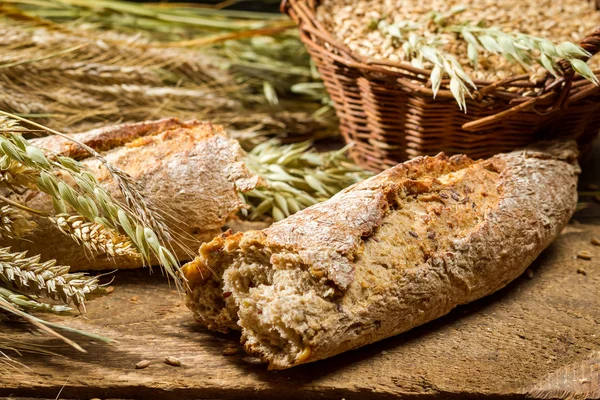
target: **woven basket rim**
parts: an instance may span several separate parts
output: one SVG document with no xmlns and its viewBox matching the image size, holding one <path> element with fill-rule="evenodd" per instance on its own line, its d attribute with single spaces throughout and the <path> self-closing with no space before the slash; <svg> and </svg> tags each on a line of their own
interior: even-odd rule
<svg viewBox="0 0 600 400">
<path fill-rule="evenodd" d="M 409 64 L 387 63 L 359 56 L 337 41 L 316 19 L 314 12 L 320 0 L 284 0 L 281 7 L 298 25 L 300 38 L 316 64 L 340 120 L 340 132 L 347 143 L 355 142 L 356 146 L 350 149 L 350 155 L 361 166 L 376 171 L 380 171 L 410 157 L 447 151 L 485 157 L 491 154 L 522 146 L 535 139 L 542 129 L 551 128 L 552 132 L 577 140 L 581 145 L 596 137 L 600 123 L 600 88 L 576 74 L 567 61 L 559 61 L 559 68 L 566 74 L 557 79 L 550 76 L 543 82 L 529 82 L 530 74 L 515 75 L 495 82 L 479 81 L 473 99 L 467 99 L 470 111 L 468 115 L 457 107 L 454 97 L 445 85 L 434 98 L 429 80 L 430 70 L 418 69 Z M 583 41 L 584 48 L 592 53 L 600 51 L 600 28 Z"/>
<path fill-rule="evenodd" d="M 414 67 L 406 61 L 396 62 L 375 59 L 357 54 L 335 38 L 317 20 L 314 11 L 320 0 L 283 0 L 281 4 L 281 10 L 291 16 L 296 22 L 299 27 L 301 36 L 316 45 L 326 50 L 331 58 L 349 67 L 353 67 L 363 71 L 379 73 L 389 76 L 403 76 L 423 82 L 423 84 L 411 84 L 407 82 L 411 90 L 424 94 L 432 95 L 432 90 L 427 86 L 432 70 Z M 473 80 L 478 89 L 473 93 L 473 100 L 481 101 L 485 95 L 495 92 L 501 92 L 499 88 L 508 86 L 520 88 L 540 89 L 545 87 L 544 94 L 549 90 L 556 91 L 567 78 L 554 79 L 549 72 L 545 78 L 536 82 L 530 82 L 531 74 L 525 74 L 515 75 L 504 79 L 491 81 L 487 80 Z M 576 96 L 580 91 L 590 95 L 596 90 L 590 90 L 589 86 L 599 88 L 579 74 L 574 72 L 570 66 L 562 73 L 566 76 L 570 75 L 569 90 L 578 89 L 572 96 L 567 96 L 564 105 L 587 96 Z M 540 96 L 535 97 L 525 96 L 518 92 L 504 92 L 505 96 L 511 97 L 516 104 L 540 98 Z M 600 27 L 583 40 L 593 38 L 593 46 L 600 46 L 600 31 Z M 453 98 L 450 90 L 439 88 L 436 97 Z M 325 41 L 330 48 L 326 46 L 319 46 L 307 33 L 314 35 Z M 593 70 L 594 74 L 600 77 L 600 69 Z M 290 8 L 299 14 L 298 18 L 290 12 Z M 448 84 L 449 80 L 444 78 L 441 85 Z M 418 78 L 418 75 L 424 75 L 427 79 Z M 412 74 L 403 73 L 402 70 L 410 72 Z"/>
</svg>

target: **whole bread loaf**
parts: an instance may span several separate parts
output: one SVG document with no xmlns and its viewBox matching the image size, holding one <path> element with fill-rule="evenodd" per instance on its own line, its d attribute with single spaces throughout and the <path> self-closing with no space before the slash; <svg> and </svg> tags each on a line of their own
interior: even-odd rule
<svg viewBox="0 0 600 400">
<path fill-rule="evenodd" d="M 182 122 L 173 118 L 154 121 L 121 125 L 70 135 L 101 153 L 110 163 L 126 172 L 144 188 L 152 201 L 182 222 L 174 220 L 166 221 L 170 228 L 177 233 L 188 248 L 196 249 L 202 242 L 209 241 L 222 232 L 220 227 L 244 205 L 238 195 L 238 191 L 252 190 L 259 182 L 259 178 L 248 171 L 244 164 L 244 153 L 238 142 L 227 137 L 222 127 L 196 121 Z M 72 271 L 94 269 L 134 268 L 142 266 L 141 258 L 110 257 L 101 254 L 91 258 L 70 238 L 58 230 L 55 225 L 45 218 L 34 217 L 39 228 L 25 240 L 12 241 L 5 239 L 0 240 L 0 246 L 11 246 L 14 251 L 30 250 L 31 254 L 41 254 L 43 259 L 56 259 L 60 264 L 70 265 Z M 123 197 L 118 187 L 101 163 L 72 141 L 56 136 L 31 140 L 36 145 L 49 151 L 77 159 L 90 170 L 115 198 L 123 201 Z M 46 211 L 53 211 L 51 198 L 42 192 L 27 191 L 18 195 L 16 199 L 31 208 Z M 179 260 L 188 260 L 192 258 L 182 247 L 173 244 Z"/>
<path fill-rule="evenodd" d="M 329 200 L 300 212 L 264 230 L 222 235 L 201 246 L 199 256 L 183 268 L 190 285 L 187 304 L 201 324 L 216 330 L 241 329 L 246 351 L 260 355 L 272 369 L 282 369 L 332 356 L 400 333 L 444 315 L 457 306 L 493 293 L 518 277 L 561 231 L 575 210 L 577 199 L 576 184 L 579 170 L 574 143 L 561 143 L 494 156 L 489 160 L 474 161 L 464 156 L 421 157 L 397 166 L 340 193 Z"/>
</svg>

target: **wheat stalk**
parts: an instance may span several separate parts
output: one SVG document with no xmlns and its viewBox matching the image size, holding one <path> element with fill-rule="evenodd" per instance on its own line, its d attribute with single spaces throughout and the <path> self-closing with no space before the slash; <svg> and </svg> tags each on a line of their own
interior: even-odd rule
<svg viewBox="0 0 600 400">
<path fill-rule="evenodd" d="M 325 200 L 347 187 L 372 175 L 354 164 L 345 156 L 347 148 L 327 153 L 320 153 L 312 149 L 312 142 L 306 142 L 282 146 L 277 141 L 271 140 L 258 145 L 249 153 L 246 159 L 246 164 L 249 170 L 265 179 L 269 187 L 261 187 L 248 192 L 240 193 L 241 198 L 250 206 L 250 210 L 242 210 L 242 214 L 251 220 L 263 219 L 268 216 L 278 221 L 300 210 Z"/>
<path fill-rule="evenodd" d="M 68 28 L 60 25 L 40 26 L 40 22 L 23 22 L 21 18 L 8 21 L 0 19 L 0 89 L 0 106 L 46 123 L 60 121 L 61 128 L 75 128 L 84 123 L 97 126 L 122 119 L 136 121 L 166 116 L 177 116 L 187 119 L 197 116 L 205 118 L 214 113 L 240 108 L 240 101 L 228 97 L 242 91 L 233 79 L 225 80 L 228 74 L 219 68 L 214 56 L 202 55 L 187 49 L 171 49 L 157 48 L 138 36 L 128 36 L 111 33 Z"/>
<path fill-rule="evenodd" d="M 11 252 L 9 248 L 0 248 L 0 279 L 6 287 L 14 289 L 23 294 L 40 298 L 47 298 L 60 301 L 66 304 L 71 303 L 84 311 L 85 309 L 84 303 L 86 295 L 95 291 L 98 287 L 97 278 L 87 276 L 82 273 L 69 273 L 69 266 L 57 266 L 54 260 L 40 262 L 40 256 L 26 257 L 26 252 Z"/>
<path fill-rule="evenodd" d="M 282 111 L 274 113 L 255 113 L 251 115 L 226 114 L 215 120 L 221 122 L 221 118 L 227 119 L 226 124 L 230 126 L 228 130 L 228 136 L 238 140 L 245 150 L 250 151 L 259 144 L 271 138 L 275 138 L 282 143 L 287 144 L 310 140 L 317 140 L 338 135 L 338 129 L 334 113 L 324 110 L 309 114 L 302 112 L 292 112 Z M 323 112 L 323 116 L 317 114 Z"/>
<path fill-rule="evenodd" d="M 21 187 L 34 188 L 35 178 L 39 177 L 39 172 L 34 169 L 27 167 L 20 163 L 15 161 L 4 155 L 0 157 L 0 187 L 10 188 Z"/>
<path fill-rule="evenodd" d="M 44 299 L 37 299 L 33 297 L 16 292 L 4 286 L 0 286 L 0 298 L 18 308 L 24 310 L 40 312 L 45 312 L 60 313 L 72 310 L 72 307 L 62 304 L 53 304 L 45 302 Z"/>
<path fill-rule="evenodd" d="M 119 121 L 136 121 L 168 117 L 207 119 L 230 127 L 230 121 L 237 120 L 236 129 L 252 129 L 252 134 L 271 135 L 271 130 L 256 130 L 254 120 L 265 119 L 278 112 L 272 105 L 278 103 L 297 110 L 306 110 L 303 119 L 316 119 L 320 113 L 330 110 L 329 101 L 315 68 L 295 31 L 286 32 L 294 25 L 282 17 L 275 18 L 276 30 L 238 31 L 229 36 L 183 22 L 169 22 L 169 31 L 187 40 L 176 42 L 160 28 L 163 21 L 158 21 L 145 32 L 135 31 L 135 36 L 119 22 L 121 15 L 107 8 L 97 21 L 98 29 L 83 27 L 80 21 L 58 18 L 56 23 L 27 16 L 32 15 L 45 16 L 44 12 L 58 5 L 80 16 L 89 8 L 84 3 L 71 4 L 49 1 L 31 8 L 26 0 L 21 6 L 25 13 L 6 8 L 0 10 L 0 107 L 64 131 L 80 131 Z M 239 16 L 223 11 L 210 14 L 210 20 L 228 21 L 227 26 L 234 27 Z M 260 24 L 272 25 L 271 21 L 258 13 L 250 13 L 243 18 L 257 18 Z M 280 132 L 293 140 L 295 124 L 291 124 Z M 313 118 L 313 110 L 324 105 Z M 2 13 L 9 19 L 7 23 L 2 21 Z M 282 23 L 287 24 L 285 29 L 278 29 Z M 195 39 L 212 39 L 206 43 Z M 135 14 L 136 8 L 126 11 Z M 308 139 L 301 136 L 294 141 Z M 89 18 L 98 17 L 90 12 Z M 168 10 L 179 12 L 176 7 Z"/>
<path fill-rule="evenodd" d="M 320 126 L 328 124 L 327 135 L 337 135 L 333 113 L 321 82 L 316 82 L 318 75 L 296 34 L 233 39 L 213 47 L 192 51 L 185 47 L 170 48 L 171 43 L 150 42 L 143 37 L 81 27 L 80 22 L 62 25 L 36 19 L 29 20 L 22 14 L 13 15 L 0 7 L 0 108 L 64 131 L 82 131 L 111 123 L 154 119 L 162 117 L 177 117 L 182 120 L 207 119 L 236 131 L 239 139 L 253 144 L 276 135 L 289 142 L 316 138 L 324 133 Z M 296 118 L 280 118 L 282 106 L 295 109 Z M 44 6 L 27 12 L 43 12 Z M 278 108 L 271 107 L 272 102 L 282 102 Z M 7 16 L 8 21 L 2 20 L 2 12 Z M 325 112 L 331 118 L 320 118 Z"/>
<path fill-rule="evenodd" d="M 24 312 L 14 306 L 0 297 L 0 311 L 4 311 L 22 318 L 29 322 L 35 327 L 40 330 L 58 338 L 79 351 L 86 353 L 86 351 L 74 341 L 58 333 L 55 329 L 59 329 L 89 337 L 93 339 L 103 341 L 108 343 L 115 342 L 111 339 L 87 332 L 45 321 Z"/>
<path fill-rule="evenodd" d="M 122 256 L 130 258 L 139 257 L 139 253 L 134 249 L 131 241 L 126 237 L 106 228 L 104 225 L 88 221 L 86 218 L 78 215 L 60 214 L 48 217 L 51 222 L 57 226 L 60 231 L 70 237 L 77 243 L 82 245 L 91 252 L 95 254 L 106 254 L 112 257 Z"/>
<path fill-rule="evenodd" d="M 184 46 L 196 46 L 201 44 L 177 43 L 178 48 L 168 48 L 169 43 L 153 43 L 138 35 L 124 35 L 98 29 L 80 29 L 80 24 L 64 25 L 27 17 L 8 8 L 1 8 L 8 20 L 0 21 L 0 108 L 16 111 L 24 116 L 74 130 L 122 120 L 127 121 L 149 119 L 169 115 L 184 119 L 216 117 L 216 121 L 227 122 L 236 120 L 239 129 L 252 128 L 252 135 L 288 133 L 287 122 L 273 121 L 269 101 L 291 92 L 290 86 L 313 79 L 314 71 L 308 64 L 308 57 L 296 35 L 285 35 L 273 42 L 229 36 L 244 47 L 241 51 L 218 45 L 210 53 L 187 50 Z M 0 172 L 0 184 L 10 191 L 25 187 L 45 192 L 53 198 L 55 214 L 79 215 L 91 224 L 103 226 L 112 234 L 126 236 L 148 264 L 157 258 L 173 276 L 177 276 L 177 262 L 169 250 L 164 239 L 169 236 L 155 212 L 164 206 L 152 204 L 136 184 L 125 174 L 107 165 L 124 194 L 127 204 L 118 204 L 80 164 L 69 158 L 47 155 L 29 144 L 21 135 L 26 130 L 6 118 L 0 129 L 0 156 L 8 160 L 6 180 Z M 0 308 L 17 314 L 6 305 L 29 309 L 44 307 L 43 298 L 32 299 L 13 291 L 11 295 L 0 296 Z M 318 87 L 312 87 L 306 97 L 312 102 L 319 96 Z M 48 9 L 39 2 L 27 11 L 36 14 Z M 85 246 L 89 238 L 83 234 L 71 236 Z M 118 24 L 121 10 L 110 18 L 110 24 Z M 209 43 L 215 43 L 224 38 L 220 31 Z M 301 85 L 293 90 L 300 92 L 308 90 Z M 224 70 L 222 56 L 230 61 Z M 42 132 L 61 134 L 41 127 Z M 300 58 L 302 67 L 293 67 Z M 229 20 L 220 26 L 233 26 Z M 312 119 L 311 114 L 305 113 L 303 118 Z M 15 173 L 17 167 L 27 174 Z M 266 100 L 263 87 L 271 98 Z M 6 285 L 0 285 L 0 290 L 7 291 Z M 69 184 L 61 178 L 67 174 Z M 253 105 L 247 110 L 243 109 L 246 104 Z"/>
<path fill-rule="evenodd" d="M 0 332 L 0 372 L 6 373 L 13 372 L 19 372 L 24 369 L 29 369 L 28 367 L 8 355 L 7 352 L 11 352 L 20 355 L 24 353 L 28 353 L 44 355 L 56 355 L 56 353 L 52 352 L 48 347 L 35 344 L 31 344 L 21 340 L 18 340 L 9 334 L 11 333 Z M 0 298 L 2 297 L 1 288 L 0 289 Z"/>
<path fill-rule="evenodd" d="M 14 161 L 41 172 L 35 182 L 37 188 L 52 197 L 54 208 L 57 214 L 66 214 L 70 208 L 89 221 L 101 225 L 115 233 L 122 232 L 127 235 L 145 261 L 150 264 L 153 256 L 157 259 L 168 275 L 172 277 L 179 287 L 181 280 L 178 262 L 166 244 L 175 240 L 166 226 L 158 206 L 151 201 L 143 189 L 124 172 L 107 162 L 105 158 L 89 146 L 83 144 L 62 133 L 31 121 L 27 122 L 48 132 L 75 142 L 103 164 L 111 174 L 128 204 L 120 204 L 99 184 L 95 178 L 82 164 L 71 158 L 57 155 L 49 159 L 42 150 L 32 145 L 21 136 L 22 131 L 12 132 L 6 118 L 0 118 L 0 129 L 4 128 L 4 136 L 0 136 L 0 151 Z M 59 177 L 56 171 L 62 171 L 69 174 L 77 185 L 72 187 Z M 22 120 L 22 118 L 0 111 L 0 115 L 6 115 Z M 95 244 L 79 242 L 93 249 Z"/>
<path fill-rule="evenodd" d="M 110 256 L 142 257 L 149 264 L 154 257 L 171 277 L 175 278 L 177 287 L 181 287 L 178 262 L 165 244 L 171 237 L 162 219 L 156 212 L 157 206 L 152 204 L 128 175 L 111 165 L 97 152 L 61 133 L 26 120 L 29 124 L 77 143 L 103 164 L 110 171 L 129 204 L 120 204 L 105 190 L 85 167 L 74 159 L 54 154 L 47 155 L 39 148 L 32 145 L 23 136 L 28 130 L 18 125 L 17 120 L 25 120 L 17 116 L 0 111 L 0 159 L 0 174 L 4 192 L 8 197 L 0 196 L 0 200 L 6 204 L 0 211 L 0 234 L 17 238 L 32 228 L 27 219 L 27 214 L 33 214 L 50 219 L 60 230 L 89 251 Z M 43 299 L 52 299 L 66 304 L 73 303 L 80 311 L 85 312 L 85 299 L 88 294 L 99 290 L 98 277 L 91 277 L 81 273 L 69 273 L 69 267 L 56 265 L 55 260 L 41 261 L 39 256 L 27 257 L 25 253 L 11 252 L 9 248 L 0 248 L 0 311 L 8 312 L 23 318 L 42 330 L 59 338 L 79 350 L 84 350 L 71 340 L 57 333 L 53 328 L 71 329 L 50 324 L 28 314 L 27 310 L 63 311 L 65 307 L 46 305 Z M 23 188 L 40 191 L 49 194 L 53 201 L 55 215 L 29 208 L 9 197 Z M 159 227 L 158 236 L 151 227 Z M 72 183 L 66 183 L 67 176 Z"/>
<path fill-rule="evenodd" d="M 36 228 L 36 224 L 32 221 L 28 215 L 22 211 L 17 209 L 14 206 L 7 205 L 0 207 L 0 238 L 18 239 L 28 235 L 30 233 Z"/>
</svg>

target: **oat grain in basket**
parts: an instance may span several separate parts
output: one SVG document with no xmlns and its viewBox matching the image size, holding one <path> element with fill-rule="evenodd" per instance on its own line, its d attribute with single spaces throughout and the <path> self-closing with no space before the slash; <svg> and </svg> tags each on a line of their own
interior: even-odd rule
<svg viewBox="0 0 600 400">
<path fill-rule="evenodd" d="M 417 68 L 433 68 L 431 83 L 434 90 L 445 76 L 455 81 L 455 95 L 460 105 L 464 106 L 464 98 L 476 88 L 472 80 L 492 81 L 527 73 L 532 81 L 543 79 L 547 72 L 558 74 L 557 60 L 567 59 L 590 80 L 598 81 L 591 71 L 600 68 L 600 57 L 595 57 L 586 65 L 577 59 L 586 53 L 576 45 L 588 34 L 600 27 L 600 14 L 592 2 L 579 0 L 542 1 L 444 0 L 419 1 L 415 0 L 356 1 L 342 0 L 323 0 L 317 10 L 317 19 L 330 32 L 357 54 L 381 60 L 397 61 L 407 61 Z"/>
</svg>

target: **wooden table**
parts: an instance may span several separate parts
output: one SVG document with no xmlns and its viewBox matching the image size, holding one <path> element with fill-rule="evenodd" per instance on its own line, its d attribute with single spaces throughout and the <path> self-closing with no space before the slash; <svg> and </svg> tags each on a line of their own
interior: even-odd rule
<svg viewBox="0 0 600 400">
<path fill-rule="evenodd" d="M 9 328 L 23 339 L 55 346 L 56 356 L 26 355 L 17 359 L 32 369 L 21 374 L 5 373 L 0 376 L 0 396 L 56 398 L 60 391 L 60 398 L 133 398 L 156 399 L 204 398 L 275 399 L 309 398 L 320 399 L 380 399 L 398 397 L 413 399 L 499 398 L 600 398 L 600 248 L 589 243 L 592 236 L 600 236 L 600 216 L 596 205 L 575 217 L 581 223 L 569 225 L 554 244 L 531 266 L 530 271 L 496 294 L 457 309 L 445 317 L 402 335 L 323 361 L 283 371 L 268 371 L 265 365 L 242 352 L 226 357 L 222 351 L 232 346 L 239 348 L 239 336 L 212 333 L 198 327 L 185 307 L 183 298 L 171 290 L 160 275 L 149 275 L 147 270 L 118 272 L 115 277 L 113 294 L 89 301 L 87 318 L 47 317 L 63 324 L 90 331 L 119 340 L 116 344 L 95 343 L 74 337 L 88 350 L 88 354 L 78 353 L 54 340 Z M 595 183 L 599 169 L 587 167 L 588 175 L 581 180 Z M 589 250 L 593 258 L 589 261 L 574 258 L 578 250 Z M 179 368 L 161 362 L 168 356 L 176 357 L 183 363 Z M 148 368 L 135 370 L 134 365 L 143 359 L 155 361 Z"/>
</svg>

